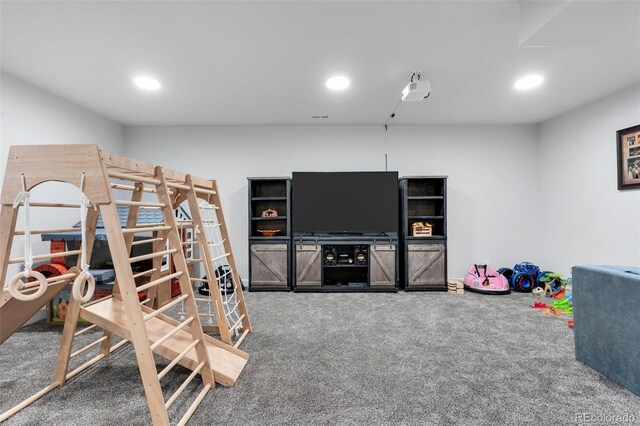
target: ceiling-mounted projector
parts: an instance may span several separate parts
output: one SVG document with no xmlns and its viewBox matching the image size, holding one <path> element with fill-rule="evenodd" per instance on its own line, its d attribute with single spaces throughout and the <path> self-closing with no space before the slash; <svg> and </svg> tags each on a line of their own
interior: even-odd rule
<svg viewBox="0 0 640 426">
<path fill-rule="evenodd" d="M 429 81 L 420 81 L 420 73 L 415 73 L 412 77 L 412 81 L 403 89 L 402 94 L 402 102 L 410 102 L 421 101 L 429 97 L 431 88 Z M 417 78 L 414 82 L 414 80 L 417 76 Z"/>
</svg>

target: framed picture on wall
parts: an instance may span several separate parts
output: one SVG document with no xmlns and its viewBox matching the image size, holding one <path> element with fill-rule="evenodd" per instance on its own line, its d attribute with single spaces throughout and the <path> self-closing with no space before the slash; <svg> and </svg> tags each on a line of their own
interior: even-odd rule
<svg viewBox="0 0 640 426">
<path fill-rule="evenodd" d="M 640 189 L 640 125 L 638 125 L 617 131 L 617 146 L 618 180 L 618 190 L 635 189 Z"/>
</svg>

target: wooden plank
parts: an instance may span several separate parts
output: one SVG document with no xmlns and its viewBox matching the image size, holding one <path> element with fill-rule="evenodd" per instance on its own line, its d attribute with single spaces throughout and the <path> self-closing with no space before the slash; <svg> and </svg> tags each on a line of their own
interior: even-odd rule
<svg viewBox="0 0 640 426">
<path fill-rule="evenodd" d="M 11 205 L 22 188 L 22 175 L 24 174 L 28 190 L 44 182 L 51 181 L 65 182 L 75 186 L 79 187 L 83 173 L 85 174 L 85 183 L 84 192 L 93 204 L 102 204 L 111 202 L 109 187 L 101 162 L 101 155 L 97 145 L 23 145 L 19 146 L 11 146 L 9 150 L 1 199 L 3 205 Z"/>
<path fill-rule="evenodd" d="M 49 284 L 45 293 L 37 299 L 33 301 L 25 302 L 14 299 L 10 294 L 8 290 L 2 290 L 0 302 L 0 345 L 6 340 L 42 308 L 48 304 L 66 285 L 67 281 L 57 283 Z"/>
<path fill-rule="evenodd" d="M 211 364 L 211 368 L 217 383 L 226 386 L 232 386 L 241 374 L 249 358 L 248 354 L 218 340 L 212 337 L 204 335 L 204 340 Z M 82 308 L 81 314 L 83 318 L 128 340 L 130 334 L 127 324 L 127 320 L 122 302 L 116 299 L 111 298 L 97 304 Z M 188 326 L 170 338 L 156 350 L 157 354 L 169 360 L 173 360 L 194 341 L 191 335 L 191 327 Z M 147 321 L 148 337 L 150 345 L 179 325 L 178 321 L 164 315 L 160 315 Z M 184 367 L 193 370 L 199 363 L 195 350 L 192 350 L 178 363 Z M 142 307 L 143 312 L 150 313 L 155 310 L 146 307 Z"/>
</svg>

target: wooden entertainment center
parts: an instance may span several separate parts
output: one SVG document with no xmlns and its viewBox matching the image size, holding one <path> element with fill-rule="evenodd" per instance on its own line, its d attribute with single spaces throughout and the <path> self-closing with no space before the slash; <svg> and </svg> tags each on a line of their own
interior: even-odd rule
<svg viewBox="0 0 640 426">
<path fill-rule="evenodd" d="M 291 198 L 293 181 L 289 178 L 249 178 L 249 286 L 252 291 L 341 292 L 395 292 L 399 290 L 447 290 L 446 180 L 444 176 L 401 177 L 398 182 L 399 200 L 399 233 L 355 234 L 293 233 L 291 225 L 292 207 Z"/>
</svg>

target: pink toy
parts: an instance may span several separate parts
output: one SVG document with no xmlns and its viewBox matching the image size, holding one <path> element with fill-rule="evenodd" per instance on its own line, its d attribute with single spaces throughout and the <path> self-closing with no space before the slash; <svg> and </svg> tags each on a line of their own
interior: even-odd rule
<svg viewBox="0 0 640 426">
<path fill-rule="evenodd" d="M 505 294 L 509 294 L 511 291 L 508 281 L 504 276 L 498 273 L 486 265 L 482 265 L 474 264 L 470 269 L 469 273 L 464 277 L 464 286 L 466 290 L 486 294 L 494 294 L 498 295 Z"/>
</svg>

